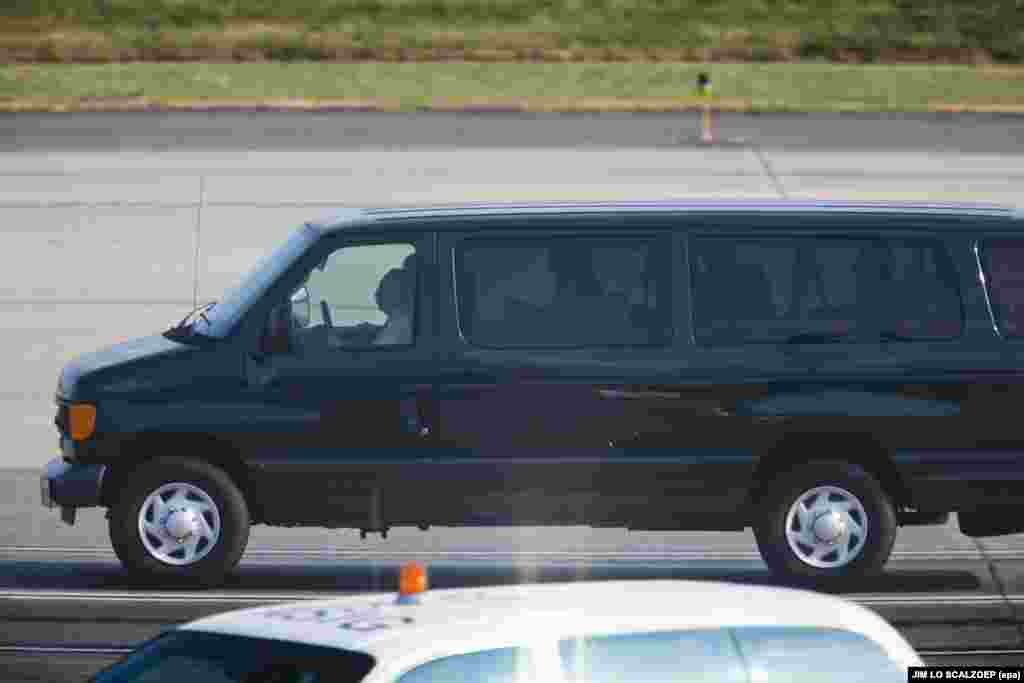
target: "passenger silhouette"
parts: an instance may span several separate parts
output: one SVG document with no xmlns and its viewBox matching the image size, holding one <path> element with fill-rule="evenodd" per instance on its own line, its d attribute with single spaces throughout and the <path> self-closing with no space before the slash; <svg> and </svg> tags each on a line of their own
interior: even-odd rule
<svg viewBox="0 0 1024 683">
<path fill-rule="evenodd" d="M 384 275 L 375 294 L 375 299 L 378 306 L 389 318 L 376 334 L 373 340 L 374 345 L 408 344 L 412 342 L 414 283 L 411 272 L 401 269 L 392 269 Z"/>
</svg>

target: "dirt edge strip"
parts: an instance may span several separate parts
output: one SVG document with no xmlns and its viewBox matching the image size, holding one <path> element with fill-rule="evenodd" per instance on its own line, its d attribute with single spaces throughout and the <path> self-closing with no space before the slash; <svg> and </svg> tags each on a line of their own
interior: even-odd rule
<svg viewBox="0 0 1024 683">
<path fill-rule="evenodd" d="M 146 97 L 119 98 L 120 97 L 68 99 L 16 98 L 0 99 L 0 112 L 49 113 L 93 112 L 165 112 L 176 111 L 231 112 L 287 111 L 388 113 L 395 112 L 494 113 L 607 113 L 615 112 L 680 113 L 700 111 L 704 104 L 695 98 L 648 100 L 589 98 L 566 100 L 444 100 L 423 104 L 411 104 L 396 100 L 370 100 L 319 98 L 270 99 L 189 99 Z M 834 107 L 819 109 L 802 109 L 798 107 L 765 107 L 741 100 L 721 100 L 714 104 L 715 111 L 735 113 L 873 113 L 881 111 L 892 113 L 973 113 L 1024 114 L 1024 104 L 954 103 L 937 102 L 920 109 L 889 109 L 881 110 L 841 103 Z"/>
</svg>

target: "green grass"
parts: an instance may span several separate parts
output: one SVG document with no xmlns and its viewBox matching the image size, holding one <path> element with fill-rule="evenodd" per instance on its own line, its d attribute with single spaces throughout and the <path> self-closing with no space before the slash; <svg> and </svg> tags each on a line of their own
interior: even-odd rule
<svg viewBox="0 0 1024 683">
<path fill-rule="evenodd" d="M 699 70 L 709 69 L 722 108 L 770 111 L 927 111 L 944 105 L 1024 109 L 1024 68 L 944 66 L 849 66 L 825 64 L 679 64 L 425 63 L 366 63 L 346 64 L 303 62 L 246 64 L 154 63 L 95 65 L 29 65 L 0 67 L 0 104 L 9 109 L 33 103 L 39 107 L 81 106 L 82 100 L 112 98 L 142 98 L 165 104 L 214 102 L 242 104 L 283 99 L 374 102 L 388 109 L 442 108 L 476 103 L 503 104 L 534 110 L 611 109 L 672 109 L 696 105 L 692 87 Z"/>
<path fill-rule="evenodd" d="M 1024 58 L 1024 0 L 647 0 L 8 0 L 0 4 L 0 33 L 43 35 L 57 27 L 129 36 L 129 41 L 155 41 L 180 45 L 188 43 L 187 33 L 239 25 L 266 24 L 287 29 L 281 56 L 330 58 L 330 51 L 317 48 L 309 34 L 328 34 L 329 40 L 371 49 L 388 44 L 406 47 L 471 49 L 491 46 L 518 49 L 541 46 L 552 50 L 745 48 L 754 60 L 760 49 L 786 47 L 799 57 L 836 57 L 843 51 L 853 51 L 867 59 L 886 58 L 887 51 L 913 50 L 954 51 L 983 51 L 998 60 L 1016 61 Z"/>
</svg>

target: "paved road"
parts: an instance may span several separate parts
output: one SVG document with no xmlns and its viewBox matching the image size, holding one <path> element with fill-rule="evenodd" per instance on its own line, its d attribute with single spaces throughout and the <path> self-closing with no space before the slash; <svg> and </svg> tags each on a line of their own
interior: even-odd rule
<svg viewBox="0 0 1024 683">
<path fill-rule="evenodd" d="M 101 511 L 86 511 L 72 529 L 38 506 L 38 489 L 32 470 L 54 453 L 52 392 L 60 366 L 82 351 L 165 328 L 187 311 L 194 296 L 214 299 L 263 253 L 304 220 L 320 217 L 343 205 L 498 199 L 582 199 L 738 196 L 796 196 L 1016 202 L 1024 175 L 1024 137 L 1019 119 L 992 117 L 875 120 L 837 117 L 762 117 L 726 119 L 729 134 L 758 138 L 765 150 L 673 144 L 694 124 L 674 117 L 570 117 L 303 115 L 0 116 L 0 315 L 4 319 L 0 359 L 0 430 L 6 437 L 0 472 L 0 589 L 103 591 L 131 589 L 110 554 Z M 567 578 L 669 576 L 770 582 L 749 534 L 649 533 L 586 529 L 396 530 L 386 539 L 359 540 L 353 531 L 256 529 L 234 590 L 289 591 L 300 585 L 325 592 L 388 587 L 398 563 L 415 555 L 432 562 L 439 585 Z M 1020 645 L 1016 596 L 1024 594 L 1024 536 L 1010 536 L 976 545 L 950 527 L 903 530 L 886 580 L 866 585 L 859 594 L 909 599 L 921 644 L 950 640 L 950 621 L 976 618 L 986 622 L 977 628 L 962 622 L 955 633 L 965 644 Z M 8 620 L 0 629 L 14 639 L 96 641 L 97 627 L 44 620 L 42 627 Z"/>
<path fill-rule="evenodd" d="M 304 220 L 320 217 L 343 205 L 498 199 L 652 198 L 698 196 L 778 196 L 837 197 L 1016 202 L 1024 177 L 1024 136 L 1019 118 L 994 116 L 903 118 L 814 116 L 764 116 L 729 119 L 738 128 L 760 127 L 767 148 L 763 156 L 748 148 L 672 146 L 673 135 L 650 138 L 658 120 L 663 131 L 674 130 L 675 119 L 637 116 L 301 115 L 170 115 L 0 115 L 0 315 L 4 319 L 0 368 L 0 425 L 6 445 L 0 467 L 35 467 L 53 454 L 52 394 L 61 365 L 77 354 L 113 342 L 164 329 L 187 311 L 194 297 L 216 298 L 265 252 Z"/>
<path fill-rule="evenodd" d="M 393 558 L 331 560 L 247 560 L 222 589 L 201 591 L 128 581 L 113 561 L 89 556 L 59 561 L 32 560 L 8 549 L 0 549 L 0 632 L 8 634 L 0 648 L 0 668 L 8 661 L 10 645 L 129 646 L 176 624 L 221 611 L 313 597 L 336 596 L 368 591 L 394 592 L 401 560 Z M 1003 595 L 999 583 L 983 563 L 936 557 L 929 559 L 896 559 L 884 576 L 855 585 L 845 596 L 876 611 L 900 629 L 912 644 L 924 652 L 977 650 L 1002 651 L 1000 662 L 1014 656 L 1021 663 L 1022 640 L 1017 612 L 1024 603 L 1024 595 Z M 778 585 L 760 565 L 750 562 L 690 561 L 643 559 L 553 561 L 548 559 L 511 562 L 484 558 L 476 560 L 441 560 L 429 562 L 433 589 L 529 582 L 658 579 L 724 580 L 749 584 Z M 53 658 L 20 658 L 16 663 L 24 672 L 44 670 Z M 82 665 L 80 658 L 60 659 L 59 667 Z M 982 662 L 996 661 L 997 655 L 988 655 Z"/>
<path fill-rule="evenodd" d="M 249 137 L 244 145 L 220 147 L 221 118 L 181 119 L 176 117 L 128 118 L 122 148 L 106 148 L 104 135 L 122 128 L 106 118 L 108 128 L 89 132 L 100 118 L 1 117 L 0 144 L 9 147 L 0 157 L 0 310 L 4 322 L 0 374 L 0 429 L 8 438 L 2 466 L 34 466 L 52 454 L 52 394 L 60 366 L 76 354 L 128 338 L 164 329 L 188 311 L 194 296 L 216 298 L 265 252 L 306 219 L 322 217 L 341 205 L 500 199 L 656 198 L 696 196 L 779 196 L 820 197 L 1017 201 L 1024 178 L 1024 157 L 1019 153 L 959 153 L 917 149 L 865 150 L 806 147 L 767 149 L 762 155 L 743 147 L 524 147 L 538 143 L 530 134 L 517 139 L 521 148 L 457 146 L 331 149 L 332 139 L 319 117 L 311 117 L 319 144 L 284 146 L 281 137 Z M 390 128 L 407 136 L 421 124 L 420 140 L 438 145 L 445 140 L 437 116 L 420 120 L 357 117 L 358 125 L 338 115 L 339 126 Z M 472 119 L 474 130 L 490 127 L 493 139 L 509 135 L 502 119 Z M 182 134 L 174 149 L 156 150 L 142 146 L 144 141 Z M 999 134 L 1013 152 L 1017 119 L 1008 119 Z M 238 126 L 251 132 L 274 126 L 255 115 Z M 21 134 L 22 129 L 62 127 L 77 133 Z M 840 138 L 846 123 L 832 126 Z M 569 125 L 564 140 L 576 140 Z M 83 148 L 92 139 L 98 148 Z"/>
<path fill-rule="evenodd" d="M 50 680 L 63 681 L 80 680 L 110 660 L 109 656 L 68 653 L 66 649 L 128 647 L 183 621 L 227 610 L 298 599 L 350 594 L 354 592 L 395 590 L 400 561 L 393 558 L 301 561 L 276 559 L 266 565 L 259 558 L 245 561 L 223 590 L 199 592 L 127 581 L 116 564 L 107 559 L 83 558 L 54 561 L 15 559 L 20 553 L 0 549 L 0 633 L 9 634 L 0 646 L 0 667 L 8 681 Z M 873 609 L 894 624 L 931 662 L 942 664 L 1023 664 L 1024 658 L 1018 615 L 1024 596 L 1003 597 L 984 563 L 934 558 L 894 561 L 884 577 L 857 585 L 846 597 Z M 483 560 L 430 561 L 432 588 L 530 582 L 660 578 L 729 581 L 752 584 L 775 584 L 763 567 L 751 562 L 632 560 L 519 561 Z M 40 645 L 63 647 L 65 653 L 25 652 Z M 11 589 L 12 579 L 21 586 Z"/>
<path fill-rule="evenodd" d="M 271 604 L 303 597 L 345 594 L 329 569 L 317 573 L 307 566 L 299 569 L 285 565 L 272 570 L 282 576 L 273 580 L 303 586 L 304 592 L 241 589 L 213 592 L 152 591 L 101 590 L 75 594 L 0 590 L 0 631 L 18 634 L 19 641 L 0 645 L 0 669 L 9 683 L 33 681 L 80 681 L 114 659 L 114 654 L 181 621 L 229 609 Z M 1017 627 L 1007 622 L 1006 612 L 986 596 L 952 594 L 911 596 L 884 594 L 857 594 L 848 597 L 885 616 L 921 652 L 926 662 L 942 665 L 1024 665 Z M 641 578 L 645 576 L 702 579 L 710 576 L 678 568 L 657 570 L 596 567 L 557 571 L 548 570 L 529 576 L 490 566 L 480 575 L 472 567 L 457 563 L 450 566 L 435 566 L 432 577 L 436 587 L 453 581 L 459 585 L 529 580 L 598 580 L 604 578 Z M 381 575 L 393 586 L 398 567 L 355 565 L 342 572 L 364 585 L 367 576 Z M 750 583 L 763 583 L 763 577 L 739 572 L 725 572 L 724 579 Z M 244 569 L 237 577 L 239 585 L 257 586 L 261 579 L 250 569 Z M 964 573 L 929 566 L 931 577 L 938 571 L 954 579 Z M 912 578 L 920 572 L 900 570 L 886 579 Z M 87 563 L 83 571 L 97 575 L 110 570 Z"/>
<path fill-rule="evenodd" d="M 547 130 L 540 118 L 474 117 L 309 116 L 274 115 L 238 116 L 0 117 L 0 130 L 49 129 L 51 136 L 0 136 L 0 141 L 23 146 L 0 155 L 0 312 L 5 322 L 0 359 L 0 428 L 7 437 L 2 467 L 38 467 L 54 450 L 52 391 L 61 365 L 79 353 L 120 340 L 164 329 L 188 310 L 195 291 L 201 300 L 215 298 L 265 252 L 304 220 L 324 216 L 340 205 L 527 198 L 647 198 L 693 196 L 778 196 L 778 181 L 789 195 L 803 197 L 877 197 L 1014 202 L 1024 177 L 1024 156 L 907 149 L 842 151 L 829 148 L 769 149 L 762 158 L 748 147 L 531 147 L 442 147 L 444 122 L 462 121 L 475 135 L 508 142 L 512 130 Z M 0 545 L 7 547 L 107 547 L 101 518 L 69 530 L 37 508 L 34 482 L 11 475 L 0 477 Z M 747 534 L 694 535 L 694 540 L 596 532 L 556 534 L 536 547 L 593 551 L 701 549 L 710 537 L 716 550 L 744 553 L 730 556 L 756 562 Z M 507 533 L 443 532 L 391 536 L 387 548 L 464 550 L 529 547 L 531 532 L 511 530 Z M 335 150 L 325 120 L 377 134 L 388 129 L 436 146 L 387 149 L 369 147 Z M 341 533 L 264 530 L 253 541 L 290 548 L 339 548 Z M 946 529 L 937 537 L 926 530 L 914 530 L 907 551 L 951 549 L 977 553 L 954 529 Z M 286 118 L 312 130 L 320 145 L 295 143 L 287 148 L 281 135 L 253 138 L 253 131 L 281 128 Z M 607 126 L 625 140 L 630 118 L 582 119 L 575 127 L 556 117 L 569 145 L 578 126 Z M 968 120 L 985 122 L 985 134 L 1015 140 L 1017 119 L 991 117 Z M 847 123 L 811 118 L 808 130 L 832 129 L 837 140 L 847 132 Z M 181 134 L 175 149 L 155 150 L 145 144 Z M 120 148 L 110 149 L 99 124 L 122 134 Z M 975 129 L 956 129 L 951 142 L 968 147 Z M 523 134 L 517 145 L 537 145 L 535 137 Z M 1024 548 L 1015 536 L 998 542 Z"/>
<path fill-rule="evenodd" d="M 467 148 L 614 148 L 674 146 L 681 137 L 693 135 L 698 125 L 698 114 L 557 114 L 439 113 L 401 114 L 280 112 L 276 113 L 180 113 L 161 114 L 111 113 L 53 114 L 0 114 L 0 150 L 158 149 L 168 150 L 181 148 L 307 150 L 377 147 L 407 148 L 426 145 Z M 931 114 L 919 115 L 853 114 L 721 114 L 718 119 L 723 136 L 753 139 L 767 147 L 791 149 L 917 150 L 982 154 L 1019 153 L 1024 146 L 1024 116 Z"/>
</svg>

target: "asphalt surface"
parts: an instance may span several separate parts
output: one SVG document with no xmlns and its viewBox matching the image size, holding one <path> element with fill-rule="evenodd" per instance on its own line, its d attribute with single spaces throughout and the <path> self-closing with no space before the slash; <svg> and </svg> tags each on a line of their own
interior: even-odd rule
<svg viewBox="0 0 1024 683">
<path fill-rule="evenodd" d="M 18 584 L 19 588 L 0 588 L 0 632 L 12 635 L 0 647 L 0 670 L 6 671 L 4 681 L 79 680 L 114 658 L 99 653 L 113 648 L 126 649 L 179 623 L 218 612 L 313 597 L 338 596 L 368 591 L 394 591 L 401 562 L 392 558 L 306 561 L 247 559 L 223 588 L 214 591 L 129 582 L 113 560 L 81 557 L 74 561 L 39 561 L 15 559 L 17 552 L 0 552 L 5 582 Z M 882 576 L 854 587 L 845 596 L 879 613 L 900 630 L 928 661 L 940 664 L 1024 664 L 1018 611 L 1024 602 L 1024 595 L 1003 596 L 984 563 L 944 559 L 938 553 L 929 559 L 896 559 Z M 429 561 L 432 588 L 476 586 L 526 582 L 660 579 L 723 580 L 749 584 L 780 585 L 755 562 L 734 562 L 621 559 L 613 563 L 599 558 L 569 562 L 525 560 L 514 562 L 482 558 L 476 561 L 446 560 Z M 533 544 L 545 540 L 540 533 Z"/>
<path fill-rule="evenodd" d="M 439 113 L 391 114 L 340 112 L 179 112 L 147 113 L 0 114 L 0 150 L 42 149 L 67 150 L 140 148 L 162 150 L 185 148 L 221 149 L 312 150 L 362 147 L 392 147 L 525 148 L 648 147 L 675 146 L 681 138 L 692 136 L 698 125 L 698 113 L 521 114 L 485 113 Z M 911 150 L 981 154 L 1019 153 L 1024 144 L 1024 116 L 1004 114 L 722 114 L 716 115 L 722 136 L 754 139 L 771 148 Z"/>
<path fill-rule="evenodd" d="M 572 116 L 296 114 L 0 115 L 0 349 L 0 430 L 6 436 L 0 471 L 0 642 L 127 645 L 202 612 L 304 591 L 338 593 L 393 589 L 399 564 L 414 557 L 429 562 L 435 587 L 530 581 L 665 577 L 772 583 L 748 533 L 649 533 L 571 528 L 393 530 L 387 539 L 319 529 L 254 529 L 249 551 L 220 598 L 177 600 L 169 586 L 141 586 L 128 581 L 110 551 L 101 510 L 83 510 L 75 527 L 62 526 L 54 512 L 40 508 L 35 470 L 55 453 L 53 390 L 61 364 L 83 351 L 167 328 L 199 300 L 216 298 L 265 252 L 305 220 L 321 218 L 340 206 L 478 200 L 657 198 L 699 196 L 882 198 L 1016 202 L 1024 175 L 1024 128 L 1015 117 L 723 117 L 721 133 L 761 145 L 692 145 L 696 119 L 676 116 Z M 973 543 L 951 526 L 903 529 L 886 575 L 849 591 L 898 625 L 922 649 L 1024 649 L 1024 535 Z M 0 654 L 4 680 L 73 680 L 99 656 Z M 989 662 L 1004 662 L 1019 655 L 989 655 Z M 139 600 L 116 598 L 126 592 L 142 593 Z"/>
<path fill-rule="evenodd" d="M 311 116 L 309 125 L 293 114 L 175 116 L 0 115 L 0 307 L 5 353 L 0 355 L 0 428 L 8 438 L 2 466 L 31 468 L 53 454 L 52 394 L 60 367 L 77 354 L 128 338 L 163 330 L 188 312 L 194 299 L 215 299 L 267 251 L 304 221 L 325 217 L 341 206 L 459 201 L 550 199 L 646 199 L 695 196 L 822 197 L 1017 202 L 1024 177 L 1017 119 L 990 117 L 959 137 L 944 134 L 948 124 L 936 124 L 933 139 L 950 139 L 970 152 L 898 146 L 884 149 L 784 146 L 764 134 L 764 149 L 736 146 L 625 146 L 632 134 L 642 139 L 649 127 L 643 118 L 580 119 L 574 123 L 559 119 L 565 147 L 542 147 L 547 124 L 538 116 L 513 124 L 505 117 L 427 116 L 423 119 L 359 115 Z M 475 140 L 490 139 L 515 147 L 444 146 L 443 130 L 464 125 Z M 850 123 L 807 117 L 806 130 L 833 130 L 820 140 L 845 139 Z M 602 128 L 602 137 L 620 140 L 624 146 L 572 145 L 587 127 Z M 424 146 L 374 147 L 372 141 L 407 138 L 417 131 Z M 1002 141 L 971 146 L 975 129 L 985 130 L 978 139 Z M 285 134 L 303 125 L 313 139 Z M 887 132 L 890 121 L 878 120 L 874 129 Z M 876 138 L 863 130 L 857 135 L 868 142 Z M 345 139 L 366 143 L 344 148 Z M 174 139 L 167 149 L 153 142 Z M 799 119 L 786 124 L 795 135 Z M 1002 154 L 983 150 L 1001 145 Z M 912 125 L 902 140 L 913 140 Z"/>
</svg>

